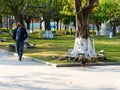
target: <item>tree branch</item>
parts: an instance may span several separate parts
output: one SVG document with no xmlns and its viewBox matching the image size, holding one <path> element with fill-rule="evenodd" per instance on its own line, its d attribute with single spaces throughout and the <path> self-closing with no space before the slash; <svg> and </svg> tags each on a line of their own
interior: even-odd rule
<svg viewBox="0 0 120 90">
<path fill-rule="evenodd" d="M 22 15 L 24 16 L 26 12 L 27 8 L 28 9 L 30 2 L 30 0 L 28 0 L 24 8 L 23 7 Z"/>
<path fill-rule="evenodd" d="M 83 11 L 87 11 L 85 10 L 89 11 L 93 9 L 94 7 L 98 6 L 98 1 L 97 1 L 92 4 L 85 5 L 82 9 Z"/>
<path fill-rule="evenodd" d="M 48 6 L 48 4 L 43 4 L 45 5 L 35 6 L 30 6 L 33 8 L 44 8 Z M 50 1 L 51 0 L 47 1 L 50 2 Z"/>
<path fill-rule="evenodd" d="M 46 8 L 47 8 L 51 1 L 52 0 L 48 0 L 48 2 L 46 4 L 38 6 L 30 6 L 33 8 L 39 8 L 40 12 L 43 13 L 48 13 L 53 12 L 53 8 L 49 8 L 51 9 L 47 12 L 43 9 Z M 53 0 L 51 4 L 51 7 L 54 7 L 54 2 L 56 1 Z"/>
<path fill-rule="evenodd" d="M 76 11 L 77 14 L 80 14 L 82 11 L 82 6 L 77 13 Z"/>
<path fill-rule="evenodd" d="M 80 14 L 82 10 L 82 3 L 81 5 L 82 1 L 80 0 L 75 0 L 75 4 L 76 14 Z"/>
<path fill-rule="evenodd" d="M 55 9 L 53 8 L 54 6 L 55 1 L 53 0 L 51 4 L 51 7 L 49 12 L 51 12 Z"/>
<path fill-rule="evenodd" d="M 46 3 L 45 5 L 35 6 L 30 6 L 33 8 L 43 8 L 47 7 Z"/>
<path fill-rule="evenodd" d="M 18 2 L 18 7 L 22 5 L 25 0 L 20 0 L 20 2 Z"/>
<path fill-rule="evenodd" d="M 5 2 L 9 2 L 5 4 L 7 5 L 5 6 L 12 7 L 14 6 L 10 5 L 12 2 L 12 0 L 5 0 Z"/>
<path fill-rule="evenodd" d="M 4 12 L 6 9 L 2 9 L 1 11 L 0 9 L 0 14 Z"/>
</svg>

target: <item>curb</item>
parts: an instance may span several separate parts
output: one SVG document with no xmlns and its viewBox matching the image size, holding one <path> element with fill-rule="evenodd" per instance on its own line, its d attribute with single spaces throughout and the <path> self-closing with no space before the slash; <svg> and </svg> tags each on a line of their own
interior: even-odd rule
<svg viewBox="0 0 120 90">
<path fill-rule="evenodd" d="M 23 54 L 23 58 L 26 59 L 37 62 L 43 64 L 50 66 L 55 66 L 56 68 L 56 64 L 48 62 L 46 62 L 42 60 L 34 58 L 28 56 L 24 56 Z M 8 51 L 1 49 L 0 50 L 1 51 L 3 51 L 8 53 L 14 56 L 18 56 L 17 53 Z"/>
<path fill-rule="evenodd" d="M 116 65 L 120 65 L 120 63 L 112 62 L 110 63 L 100 63 L 102 64 L 95 63 L 91 63 L 87 66 L 105 66 Z M 59 64 L 55 66 L 57 67 L 84 67 L 80 65 L 82 64 L 76 63 L 78 64 Z"/>
<path fill-rule="evenodd" d="M 29 57 L 27 57 L 28 59 L 36 62 L 50 66 L 52 66 L 56 67 L 58 65 L 53 63 L 43 61 L 43 60 L 38 59 Z"/>
<path fill-rule="evenodd" d="M 37 62 L 43 64 L 50 66 L 59 67 L 84 67 L 82 66 L 81 65 L 80 63 L 66 64 L 56 64 L 48 62 L 38 59 L 27 56 L 25 56 L 23 55 L 24 58 Z M 91 63 L 87 66 L 104 66 L 117 65 L 115 66 L 120 65 L 120 62 L 105 62 L 103 63 Z M 8 51 L 5 52 L 8 52 L 14 56 L 17 56 L 17 53 L 12 52 Z M 0 49 L 0 50 L 5 51 L 5 50 Z"/>
<path fill-rule="evenodd" d="M 48 62 L 38 59 L 26 56 L 24 56 L 25 58 L 36 62 L 50 66 L 57 67 L 84 67 L 80 65 L 82 64 L 80 63 L 66 64 L 57 64 Z M 120 62 L 106 62 L 102 63 L 91 63 L 87 66 L 108 66 L 113 65 L 117 66 L 120 65 Z M 14 55 L 16 55 L 15 52 Z"/>
<path fill-rule="evenodd" d="M 40 63 L 45 64 L 49 66 L 60 67 L 84 67 L 82 66 L 81 65 L 80 63 L 70 64 L 56 64 L 48 62 L 43 61 L 39 59 L 33 58 L 30 59 L 33 61 L 35 61 Z M 104 66 L 117 65 L 115 66 L 120 65 L 120 63 L 116 62 L 108 62 L 104 63 L 91 63 L 87 66 Z"/>
</svg>

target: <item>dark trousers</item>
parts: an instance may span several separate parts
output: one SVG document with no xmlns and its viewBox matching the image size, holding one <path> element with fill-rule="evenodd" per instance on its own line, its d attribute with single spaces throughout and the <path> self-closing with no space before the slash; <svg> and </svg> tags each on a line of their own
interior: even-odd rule
<svg viewBox="0 0 120 90">
<path fill-rule="evenodd" d="M 24 45 L 24 41 L 16 41 L 16 47 L 19 58 L 20 61 L 22 58 Z"/>
</svg>

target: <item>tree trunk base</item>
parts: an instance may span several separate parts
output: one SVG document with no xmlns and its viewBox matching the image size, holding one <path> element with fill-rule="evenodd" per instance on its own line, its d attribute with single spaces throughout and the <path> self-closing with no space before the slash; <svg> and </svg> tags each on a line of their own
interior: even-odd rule
<svg viewBox="0 0 120 90">
<path fill-rule="evenodd" d="M 101 28 L 101 35 L 109 35 L 110 29 L 110 24 L 105 21 L 102 25 Z"/>
<path fill-rule="evenodd" d="M 94 41 L 92 46 L 91 41 L 88 37 L 88 39 L 78 38 L 76 38 L 73 51 L 71 52 L 71 56 L 78 57 L 79 55 L 80 53 L 80 55 L 83 54 L 84 54 L 85 57 L 93 57 L 97 55 L 95 51 Z"/>
<path fill-rule="evenodd" d="M 2 33 L 2 30 L 0 28 L 0 33 Z"/>
<path fill-rule="evenodd" d="M 59 36 L 60 34 L 57 30 L 55 34 L 57 36 Z"/>
<path fill-rule="evenodd" d="M 45 30 L 45 32 L 43 38 L 51 38 L 49 39 L 53 38 L 53 35 L 51 30 Z"/>
</svg>

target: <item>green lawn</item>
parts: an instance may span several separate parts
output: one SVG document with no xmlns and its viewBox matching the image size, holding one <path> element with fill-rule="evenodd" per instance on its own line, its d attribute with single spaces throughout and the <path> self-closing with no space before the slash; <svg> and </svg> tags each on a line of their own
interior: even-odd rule
<svg viewBox="0 0 120 90">
<path fill-rule="evenodd" d="M 30 44 L 36 44 L 36 48 L 32 49 L 27 49 L 24 53 L 24 55 L 29 56 L 36 58 L 41 59 L 45 61 L 57 63 L 67 63 L 67 61 L 60 61 L 53 58 L 53 56 L 55 56 L 66 55 L 68 50 L 68 49 L 72 49 L 74 45 L 74 37 L 69 35 L 55 36 L 55 38 L 53 39 L 41 39 L 37 37 L 39 37 L 38 34 L 30 34 L 29 39 Z M 105 50 L 105 55 L 107 59 L 108 57 L 109 61 L 115 61 L 120 62 L 120 38 L 116 37 L 113 37 L 113 39 L 109 39 L 109 37 L 107 36 L 101 36 L 97 37 L 93 37 L 95 38 L 95 43 L 96 51 L 98 54 L 100 50 Z M 8 34 L 0 34 L 0 38 L 6 38 L 7 42 L 0 42 L 0 48 L 7 50 L 8 50 L 8 44 L 13 43 L 15 42 L 12 40 L 12 36 Z"/>
</svg>

